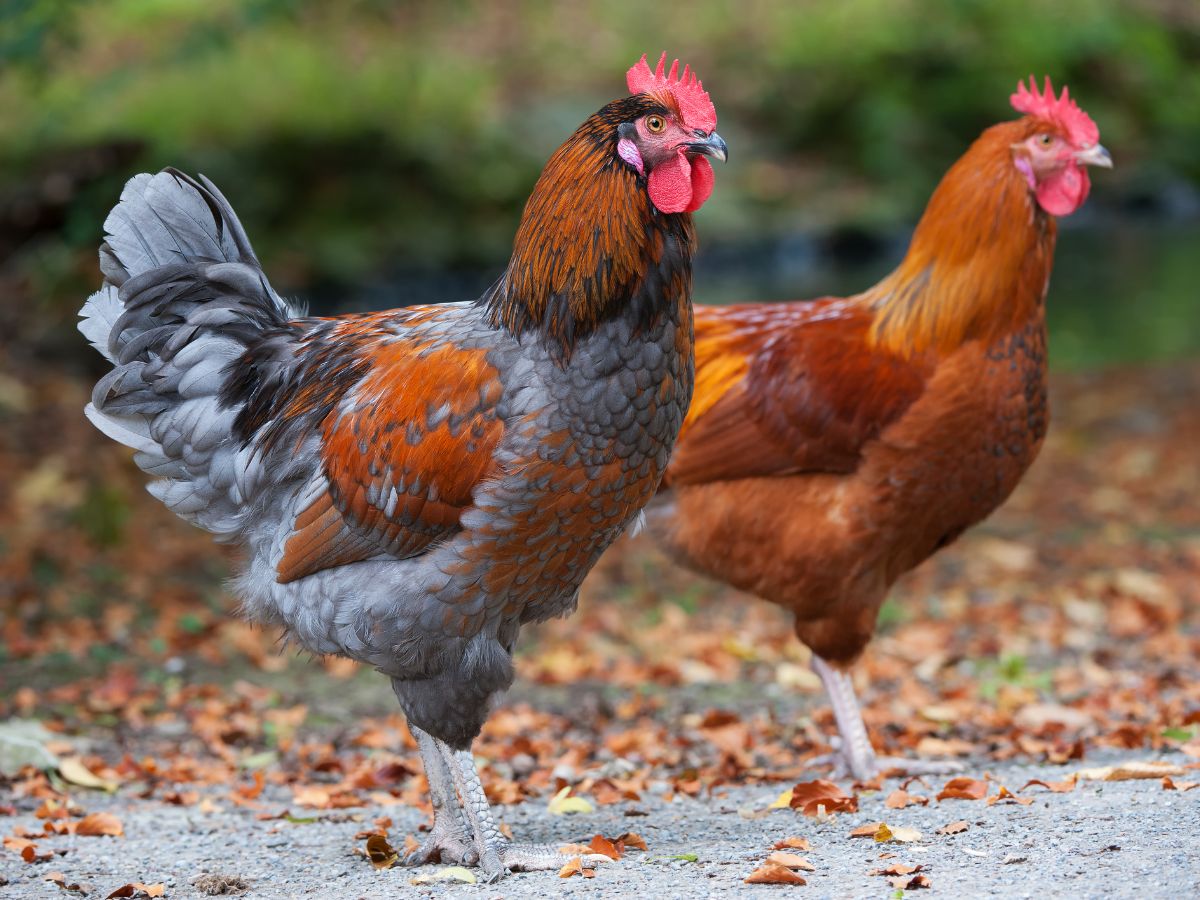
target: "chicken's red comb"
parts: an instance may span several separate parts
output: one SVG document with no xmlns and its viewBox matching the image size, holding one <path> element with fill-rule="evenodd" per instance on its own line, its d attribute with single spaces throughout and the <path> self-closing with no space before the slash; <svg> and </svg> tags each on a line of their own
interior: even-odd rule
<svg viewBox="0 0 1200 900">
<path fill-rule="evenodd" d="M 1089 146 L 1097 143 L 1099 135 L 1098 128 L 1094 122 L 1069 96 L 1068 88 L 1064 87 L 1060 98 L 1055 98 L 1049 75 L 1045 79 L 1045 89 L 1039 93 L 1034 76 L 1030 75 L 1028 90 L 1024 83 L 1019 83 L 1017 91 L 1011 95 L 1010 102 L 1016 111 L 1055 122 L 1066 131 L 1071 142 L 1077 146 Z"/>
<path fill-rule="evenodd" d="M 687 126 L 709 132 L 715 129 L 717 120 L 716 113 L 708 93 L 704 91 L 701 82 L 686 64 L 681 76 L 679 72 L 679 60 L 675 59 L 668 73 L 665 66 L 667 55 L 664 51 L 655 71 L 651 71 L 645 54 L 627 73 L 627 82 L 630 92 L 635 94 L 667 90 L 673 97 Z"/>
</svg>

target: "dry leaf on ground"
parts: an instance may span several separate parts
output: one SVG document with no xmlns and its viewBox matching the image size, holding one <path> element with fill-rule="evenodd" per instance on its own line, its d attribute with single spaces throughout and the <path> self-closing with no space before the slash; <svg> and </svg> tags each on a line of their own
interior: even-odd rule
<svg viewBox="0 0 1200 900">
<path fill-rule="evenodd" d="M 577 856 L 572 859 L 560 869 L 558 874 L 560 878 L 568 878 L 577 875 L 587 878 L 594 878 L 596 873 L 594 868 L 588 868 L 584 866 L 582 857 Z"/>
<path fill-rule="evenodd" d="M 77 823 L 75 833 L 82 836 L 120 836 L 124 833 L 122 823 L 115 815 L 108 813 L 93 813 L 86 816 Z"/>
<path fill-rule="evenodd" d="M 375 869 L 384 869 L 392 867 L 399 861 L 399 854 L 390 844 L 384 835 L 372 834 L 367 837 L 365 846 L 367 857 Z"/>
<path fill-rule="evenodd" d="M 803 885 L 807 884 L 807 880 L 787 867 L 774 864 L 768 862 L 759 867 L 744 879 L 744 883 L 751 884 L 782 884 Z"/>
<path fill-rule="evenodd" d="M 548 810 L 552 815 L 585 814 L 593 812 L 593 805 L 586 798 L 569 796 L 572 788 L 567 786 L 557 792 L 548 804 Z"/>
<path fill-rule="evenodd" d="M 892 791 L 885 800 L 885 806 L 894 809 L 903 809 L 910 805 L 926 805 L 930 802 L 928 797 L 912 795 L 902 788 Z"/>
<path fill-rule="evenodd" d="M 811 851 L 812 847 L 808 839 L 801 837 L 788 837 L 776 842 L 771 849 L 776 850 L 791 849 L 805 851 Z"/>
<path fill-rule="evenodd" d="M 600 834 L 596 834 L 592 839 L 588 847 L 591 853 L 602 855 L 612 860 L 617 860 L 621 858 L 622 854 L 621 849 L 617 846 L 615 842 L 604 837 Z"/>
<path fill-rule="evenodd" d="M 927 875 L 919 874 L 910 877 L 906 876 L 890 879 L 890 883 L 892 887 L 898 890 L 927 889 L 932 887 L 931 881 Z"/>
<path fill-rule="evenodd" d="M 418 876 L 410 879 L 410 884 L 416 885 L 433 883 L 439 881 L 455 881 L 468 884 L 475 884 L 477 880 L 474 874 L 469 870 L 460 866 L 449 866 L 428 874 Z"/>
<path fill-rule="evenodd" d="M 106 900 L 117 900 L 117 898 L 133 898 L 133 900 L 144 900 L 144 898 L 160 898 L 165 896 L 165 888 L 162 883 L 148 884 L 138 882 L 125 884 L 106 896 Z"/>
<path fill-rule="evenodd" d="M 1075 790 L 1076 782 L 1073 775 L 1070 779 L 1063 781 L 1057 781 L 1049 782 L 1038 779 L 1031 779 L 1019 790 L 1023 791 L 1032 786 L 1038 786 L 1043 787 L 1055 793 L 1066 793 Z"/>
<path fill-rule="evenodd" d="M 1188 791 L 1200 786 L 1200 782 L 1187 782 L 1183 781 L 1176 783 L 1168 776 L 1163 776 L 1161 783 L 1163 790 L 1171 790 Z"/>
<path fill-rule="evenodd" d="M 988 788 L 986 782 L 966 777 L 956 777 L 947 782 L 937 797 L 938 802 L 948 799 L 980 800 L 986 797 Z"/>
<path fill-rule="evenodd" d="M 826 814 L 837 812 L 855 812 L 858 808 L 857 797 L 847 794 L 836 784 L 827 780 L 819 779 L 814 781 L 798 783 L 793 788 L 787 806 L 809 816 L 817 816 L 822 808 Z"/>
<path fill-rule="evenodd" d="M 645 840 L 638 833 L 630 832 L 626 832 L 617 838 L 618 845 L 623 845 L 626 850 L 633 850 L 648 851 L 648 847 Z"/>
<path fill-rule="evenodd" d="M 1166 776 L 1177 776 L 1185 774 L 1183 767 L 1172 763 L 1157 761 L 1131 761 L 1109 766 L 1090 768 L 1077 771 L 1076 777 L 1084 780 L 1115 781 L 1141 779 L 1157 779 Z"/>
<path fill-rule="evenodd" d="M 58 770 L 63 779 L 73 784 L 87 788 L 102 790 L 109 792 L 115 791 L 118 786 L 115 782 L 101 778 L 89 770 L 78 757 L 65 757 L 59 760 Z"/>
<path fill-rule="evenodd" d="M 896 863 L 883 868 L 872 870 L 868 874 L 872 876 L 887 876 L 891 877 L 911 875 L 921 871 L 925 867 L 922 865 L 913 866 L 904 864 Z"/>
<path fill-rule="evenodd" d="M 988 798 L 987 803 L 990 807 L 999 803 L 1009 803 L 1028 806 L 1033 802 L 1033 798 L 1020 797 L 1014 794 L 1003 785 L 999 785 L 997 794 Z"/>
<path fill-rule="evenodd" d="M 65 892 L 86 895 L 91 892 L 91 886 L 86 884 L 76 883 L 68 883 L 65 874 L 60 872 L 54 872 L 46 875 L 42 880 L 52 882 Z"/>
<path fill-rule="evenodd" d="M 784 851 L 774 851 L 767 858 L 765 862 L 769 865 L 778 865 L 793 869 L 800 869 L 806 871 L 815 871 L 815 867 L 806 859 L 795 853 Z"/>
<path fill-rule="evenodd" d="M 969 829 L 969 823 L 963 820 L 959 820 L 938 828 L 937 833 L 943 835 L 952 835 L 962 833 Z"/>
<path fill-rule="evenodd" d="M 874 837 L 881 827 L 884 827 L 884 823 L 879 822 L 861 825 L 856 827 L 849 832 L 849 837 L 853 838 Z"/>
</svg>

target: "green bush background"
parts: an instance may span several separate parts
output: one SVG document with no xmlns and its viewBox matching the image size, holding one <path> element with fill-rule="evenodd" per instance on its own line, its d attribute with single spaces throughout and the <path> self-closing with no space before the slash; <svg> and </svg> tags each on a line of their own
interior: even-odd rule
<svg viewBox="0 0 1200 900">
<path fill-rule="evenodd" d="M 699 223 L 705 242 L 851 225 L 878 230 L 911 225 L 939 176 L 983 127 L 1013 115 L 1007 100 L 1019 77 L 1035 72 L 1065 83 L 1096 120 L 1119 168 L 1104 175 L 1103 203 L 1196 190 L 1200 182 L 1200 6 L 1195 0 L 1138 0 L 1131 2 L 1002 0 L 847 0 L 825 3 L 468 2 L 406 3 L 293 0 L 0 0 L 0 197 L 27 189 L 49 174 L 63 154 L 112 141 L 133 141 L 134 155 L 71 195 L 61 228 L 23 243 L 6 265 L 51 315 L 75 305 L 92 268 L 74 264 L 77 253 L 95 246 L 104 216 L 128 174 L 169 164 L 212 176 L 237 207 L 274 279 L 288 292 L 341 285 L 394 266 L 442 268 L 498 266 L 506 257 L 521 205 L 547 155 L 586 115 L 624 90 L 624 71 L 642 52 L 666 49 L 696 65 L 716 103 L 732 156 Z"/>
</svg>

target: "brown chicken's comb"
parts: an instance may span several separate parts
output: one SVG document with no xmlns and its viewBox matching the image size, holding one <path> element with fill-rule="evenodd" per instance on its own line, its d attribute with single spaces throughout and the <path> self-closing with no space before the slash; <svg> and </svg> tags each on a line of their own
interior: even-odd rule
<svg viewBox="0 0 1200 900">
<path fill-rule="evenodd" d="M 1099 136 L 1098 128 L 1094 122 L 1069 96 L 1068 88 L 1064 87 L 1060 98 L 1055 98 L 1049 75 L 1045 79 L 1045 89 L 1039 93 L 1034 76 L 1030 75 L 1028 89 L 1023 82 L 1019 82 L 1017 91 L 1011 95 L 1010 102 L 1016 111 L 1052 121 L 1067 131 L 1070 141 L 1077 146 L 1089 146 L 1097 143 Z"/>
<path fill-rule="evenodd" d="M 650 70 L 645 53 L 627 73 L 627 82 L 630 92 L 635 94 L 667 91 L 672 95 L 687 126 L 709 132 L 715 129 L 717 120 L 716 113 L 708 93 L 704 91 L 701 82 L 686 64 L 681 76 L 679 72 L 679 60 L 675 59 L 668 73 L 665 66 L 667 55 L 664 51 L 654 72 Z"/>
</svg>

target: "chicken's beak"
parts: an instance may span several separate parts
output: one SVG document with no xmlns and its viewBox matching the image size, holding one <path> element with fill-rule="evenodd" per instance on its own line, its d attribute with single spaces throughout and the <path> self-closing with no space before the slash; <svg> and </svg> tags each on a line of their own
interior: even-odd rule
<svg viewBox="0 0 1200 900">
<path fill-rule="evenodd" d="M 1096 144 L 1083 150 L 1077 152 L 1074 157 L 1076 162 L 1085 165 L 1092 165 L 1111 169 L 1114 165 L 1110 154 L 1101 144 Z"/>
<path fill-rule="evenodd" d="M 686 146 L 689 152 L 708 156 L 726 163 L 728 156 L 728 148 L 725 142 L 717 132 L 713 131 L 704 140 L 689 142 Z"/>
</svg>

